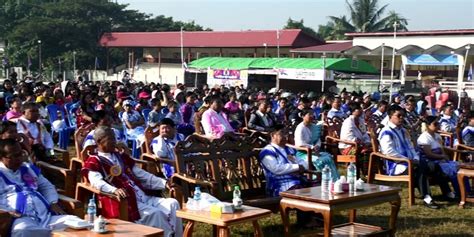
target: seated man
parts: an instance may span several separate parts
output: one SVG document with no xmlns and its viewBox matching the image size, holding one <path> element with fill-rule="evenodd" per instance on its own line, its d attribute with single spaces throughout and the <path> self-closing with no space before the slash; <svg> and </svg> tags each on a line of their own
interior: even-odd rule
<svg viewBox="0 0 474 237">
<path fill-rule="evenodd" d="M 303 164 L 297 164 L 298 161 L 295 156 L 295 150 L 286 146 L 288 139 L 288 130 L 282 125 L 276 125 L 274 130 L 271 134 L 271 144 L 267 145 L 260 153 L 259 158 L 265 174 L 266 180 L 266 191 L 268 196 L 279 196 L 279 193 L 291 189 L 301 188 L 307 186 L 307 184 L 302 175 L 305 169 Z"/>
<path fill-rule="evenodd" d="M 329 111 L 327 117 L 327 119 L 334 121 L 334 119 L 339 119 L 337 120 L 343 121 L 347 116 L 341 109 L 341 99 L 339 98 L 334 98 L 334 100 L 332 103 L 332 107 Z"/>
<path fill-rule="evenodd" d="M 389 119 L 388 125 L 383 128 L 380 133 L 378 138 L 380 146 L 380 152 L 386 155 L 395 157 L 408 159 L 413 161 L 415 165 L 414 180 L 424 200 L 424 205 L 430 208 L 436 209 L 440 208 L 431 198 L 427 176 L 428 174 L 441 176 L 443 174 L 432 174 L 426 164 L 420 161 L 419 155 L 416 151 L 408 133 L 403 127 L 404 119 L 404 109 L 397 105 L 393 105 L 389 109 L 388 113 Z M 386 169 L 388 175 L 397 175 L 406 174 L 408 166 L 404 163 L 398 163 L 387 161 L 385 169 Z"/>
<path fill-rule="evenodd" d="M 33 102 L 26 102 L 23 106 L 23 116 L 17 120 L 17 129 L 18 133 L 22 133 L 27 136 L 36 160 L 46 161 L 52 159 L 50 158 L 53 154 L 54 143 L 51 136 L 39 119 L 40 118 L 39 109 L 38 105 Z"/>
<path fill-rule="evenodd" d="M 63 223 L 69 219 L 79 220 L 78 217 L 67 215 L 58 205 L 58 194 L 55 187 L 43 176 L 38 168 L 31 163 L 23 162 L 27 159 L 26 154 L 21 148 L 21 144 L 14 139 L 5 139 L 0 141 L 0 210 L 8 212 L 15 217 L 11 230 L 11 236 L 51 236 L 51 229 L 64 228 Z"/>
<path fill-rule="evenodd" d="M 163 229 L 165 232 L 165 236 L 182 236 L 182 224 L 181 219 L 176 217 L 176 212 L 179 208 L 179 204 L 175 199 L 154 197 L 145 194 L 145 188 L 155 190 L 165 189 L 166 180 L 157 177 L 135 166 L 134 160 L 125 154 L 116 152 L 116 141 L 114 131 L 110 128 L 102 126 L 97 128 L 94 133 L 94 138 L 98 147 L 98 154 L 87 158 L 82 172 L 83 176 L 87 178 L 92 186 L 106 193 L 114 193 L 120 198 L 127 198 L 129 206 L 128 209 L 129 221 L 133 221 L 142 224 Z M 106 196 L 99 195 L 99 200 L 102 205 L 102 215 L 106 218 L 117 218 L 119 214 L 119 205 L 117 201 Z"/>
<path fill-rule="evenodd" d="M 362 109 L 359 103 L 353 102 L 349 104 L 349 110 L 351 114 L 348 118 L 345 119 L 341 127 L 340 135 L 340 139 L 347 141 L 355 142 L 358 146 L 355 146 L 341 142 L 337 145 L 342 155 L 358 155 L 358 164 L 361 164 L 362 167 L 356 167 L 361 170 L 363 174 L 367 174 L 368 169 L 368 165 L 369 155 L 371 151 L 371 141 L 366 128 L 362 114 L 363 114 Z"/>
<path fill-rule="evenodd" d="M 248 124 L 248 128 L 256 130 L 261 131 L 267 132 L 273 130 L 273 126 L 275 125 L 275 122 L 272 117 L 268 113 L 268 109 L 269 105 L 267 101 L 262 99 L 259 103 L 258 109 L 250 115 L 250 118 Z"/>
<path fill-rule="evenodd" d="M 289 121 L 291 125 L 296 126 L 301 123 L 303 119 L 302 118 L 300 114 L 303 110 L 310 108 L 309 104 L 309 100 L 306 98 L 301 98 L 298 102 L 297 107 L 292 110 L 289 116 Z"/>
<path fill-rule="evenodd" d="M 264 171 L 266 182 L 266 192 L 268 196 L 278 197 L 281 192 L 293 189 L 297 189 L 311 186 L 311 184 L 302 173 L 306 170 L 303 165 L 306 161 L 296 159 L 295 154 L 295 150 L 286 146 L 288 139 L 288 135 L 289 131 L 282 125 L 276 125 L 274 131 L 270 132 L 271 138 L 271 144 L 267 145 L 259 154 L 259 160 Z M 297 223 L 306 227 L 313 227 L 321 224 L 320 215 L 315 215 L 311 212 L 307 212 L 297 211 Z M 297 162 L 303 162 L 300 164 Z"/>
<path fill-rule="evenodd" d="M 369 119 L 368 123 L 368 127 L 374 129 L 374 132 L 378 132 L 378 130 L 384 127 L 387 123 L 388 122 L 387 115 L 386 110 L 387 112 L 388 102 L 383 100 L 378 103 L 377 110 L 373 113 Z"/>
<path fill-rule="evenodd" d="M 211 102 L 210 108 L 205 111 L 202 115 L 201 122 L 206 136 L 209 136 L 214 138 L 218 138 L 222 137 L 226 133 L 231 133 L 235 131 L 230 124 L 225 113 L 222 111 L 223 105 L 222 99 L 219 96 L 215 95 L 211 97 Z"/>
<path fill-rule="evenodd" d="M 159 131 L 160 135 L 154 138 L 151 143 L 153 153 L 157 156 L 161 158 L 167 158 L 174 161 L 174 148 L 177 142 L 185 139 L 184 135 L 177 133 L 173 120 L 168 118 L 164 118 L 161 122 L 159 126 Z M 174 166 L 167 164 L 163 164 L 163 173 L 166 178 L 170 178 L 173 174 L 175 170 Z"/>
</svg>

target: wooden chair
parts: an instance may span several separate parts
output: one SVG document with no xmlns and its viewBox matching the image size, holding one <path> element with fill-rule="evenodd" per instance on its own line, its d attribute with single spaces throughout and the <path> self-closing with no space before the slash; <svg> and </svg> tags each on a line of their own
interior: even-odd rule
<svg viewBox="0 0 474 237">
<path fill-rule="evenodd" d="M 57 190 L 59 194 L 63 194 L 68 197 L 75 197 L 75 185 L 77 181 L 75 179 L 75 174 L 70 169 L 55 166 L 43 161 L 39 161 L 35 163 L 41 170 L 44 176 L 53 183 L 56 187 L 61 186 Z"/>
<path fill-rule="evenodd" d="M 86 137 L 89 133 L 94 127 L 93 123 L 88 125 L 79 127 L 75 132 L 74 137 L 76 156 L 70 160 L 69 169 L 71 172 L 72 177 L 73 175 L 74 184 L 75 184 L 80 181 L 80 171 L 82 168 L 86 157 L 94 152 L 95 146 L 83 149 L 83 144 Z M 74 187 L 74 191 L 76 190 Z"/>
<path fill-rule="evenodd" d="M 233 185 L 239 185 L 244 199 L 244 204 L 269 209 L 276 212 L 279 208 L 280 197 L 266 197 L 265 192 L 265 177 L 262 169 L 258 161 L 259 150 L 252 147 L 251 140 L 247 137 L 241 138 L 230 135 L 225 135 L 219 139 L 208 139 L 195 135 L 191 135 L 184 141 L 178 143 L 175 148 L 175 154 L 177 167 L 177 171 L 170 180 L 174 186 L 172 189 L 172 196 L 182 203 L 186 202 L 187 198 L 191 196 L 193 188 L 197 185 L 222 201 L 228 201 L 232 199 Z"/>
<path fill-rule="evenodd" d="M 195 132 L 196 134 L 205 135 L 204 130 L 201 123 L 202 118 L 202 114 L 206 111 L 202 111 L 200 112 L 196 112 L 194 115 L 194 122 Z"/>
<path fill-rule="evenodd" d="M 442 131 L 438 131 L 438 132 L 442 138 L 444 143 L 444 144 L 448 143 L 448 147 L 449 147 L 453 148 L 454 142 L 454 133 L 451 133 Z"/>
<path fill-rule="evenodd" d="M 413 170 L 414 166 L 412 161 L 407 159 L 402 158 L 398 158 L 385 155 L 379 152 L 379 145 L 378 140 L 374 132 L 372 130 L 370 134 L 373 150 L 373 151 L 370 155 L 369 161 L 368 176 L 367 182 L 372 184 L 375 180 L 387 182 L 408 182 L 408 194 L 409 192 L 408 202 L 409 208 L 415 203 L 414 190 L 414 172 Z M 399 175 L 391 176 L 386 174 L 384 167 L 385 161 L 390 161 L 400 163 L 406 163 L 408 167 L 407 168 L 408 171 L 406 175 Z"/>
</svg>

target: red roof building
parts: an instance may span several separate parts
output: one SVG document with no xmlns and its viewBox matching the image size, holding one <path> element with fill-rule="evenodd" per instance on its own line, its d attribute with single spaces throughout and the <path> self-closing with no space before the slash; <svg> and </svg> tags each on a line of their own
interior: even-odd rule
<svg viewBox="0 0 474 237">
<path fill-rule="evenodd" d="M 303 32 L 302 30 L 296 29 L 291 29 L 287 30 L 267 30 L 255 31 L 251 30 L 247 31 L 207 31 L 183 32 L 183 47 L 188 48 L 257 48 L 266 47 L 278 47 L 297 48 L 318 45 L 324 42 Z M 110 33 L 104 33 L 99 41 L 99 45 L 105 47 L 149 48 L 172 48 L 181 47 L 181 32 L 112 32 Z"/>
</svg>

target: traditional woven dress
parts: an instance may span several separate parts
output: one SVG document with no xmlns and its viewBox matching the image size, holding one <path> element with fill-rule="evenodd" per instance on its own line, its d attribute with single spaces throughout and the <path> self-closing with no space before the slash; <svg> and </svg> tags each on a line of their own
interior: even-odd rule
<svg viewBox="0 0 474 237">
<path fill-rule="evenodd" d="M 114 193 L 117 188 L 121 188 L 125 189 L 127 193 L 129 221 L 134 221 L 138 223 L 163 229 L 165 232 L 165 236 L 182 236 L 182 224 L 181 219 L 176 217 L 176 211 L 180 208 L 178 203 L 175 199 L 169 198 L 162 198 L 149 196 L 144 192 L 145 188 L 153 190 L 164 189 L 166 181 L 142 170 L 135 166 L 134 160 L 125 154 L 99 152 L 97 156 L 90 156 L 86 161 L 82 173 L 85 178 L 86 176 L 93 187 L 107 193 Z M 119 217 L 119 204 L 116 200 L 103 196 L 99 195 L 99 200 L 102 205 L 102 215 L 107 218 L 115 218 Z"/>
</svg>

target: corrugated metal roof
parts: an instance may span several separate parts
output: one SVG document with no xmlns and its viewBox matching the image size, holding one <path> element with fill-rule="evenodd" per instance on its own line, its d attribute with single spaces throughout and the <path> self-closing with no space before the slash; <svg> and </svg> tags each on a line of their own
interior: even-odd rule
<svg viewBox="0 0 474 237">
<path fill-rule="evenodd" d="M 207 48 L 228 47 L 263 47 L 264 43 L 269 47 L 275 47 L 279 44 L 282 47 L 289 47 L 293 48 L 304 47 L 322 44 L 323 42 L 318 39 L 307 34 L 298 29 L 279 30 L 280 37 L 277 40 L 277 30 L 247 31 L 205 31 L 183 32 L 183 47 Z M 177 32 L 118 32 L 104 33 L 99 41 L 99 45 L 105 47 L 181 47 L 181 32 Z"/>
<path fill-rule="evenodd" d="M 290 52 L 312 53 L 324 53 L 322 52 L 338 53 L 342 52 L 352 47 L 352 41 L 348 41 L 350 42 L 334 43 L 307 47 L 303 48 L 299 48 L 291 50 Z"/>
<path fill-rule="evenodd" d="M 397 36 L 413 36 L 434 35 L 455 35 L 474 34 L 474 29 L 455 29 L 451 30 L 429 30 L 413 31 L 397 32 Z M 365 33 L 356 32 L 352 33 L 346 33 L 345 35 L 349 37 L 367 37 L 388 36 L 393 36 L 394 32 L 369 32 Z"/>
</svg>

